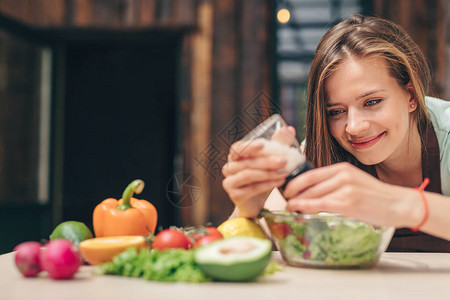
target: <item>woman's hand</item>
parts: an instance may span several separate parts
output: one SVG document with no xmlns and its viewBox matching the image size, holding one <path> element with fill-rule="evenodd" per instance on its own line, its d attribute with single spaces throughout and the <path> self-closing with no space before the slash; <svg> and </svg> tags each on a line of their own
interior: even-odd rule
<svg viewBox="0 0 450 300">
<path fill-rule="evenodd" d="M 223 187 L 238 210 L 241 217 L 256 217 L 264 206 L 267 196 L 273 188 L 283 185 L 288 174 L 283 168 L 287 162 L 286 158 L 263 153 L 263 143 L 257 140 L 250 142 L 246 142 L 240 141 L 232 145 L 228 157 L 228 161 L 223 167 L 222 172 L 225 177 L 222 183 Z"/>
<path fill-rule="evenodd" d="M 309 213 L 328 212 L 337 213 L 376 225 L 384 226 L 411 227 L 419 223 L 423 215 L 423 207 L 419 194 L 414 189 L 396 186 L 384 183 L 365 172 L 348 163 L 339 163 L 312 170 L 302 174 L 290 181 L 283 194 L 288 200 L 288 210 Z"/>
</svg>

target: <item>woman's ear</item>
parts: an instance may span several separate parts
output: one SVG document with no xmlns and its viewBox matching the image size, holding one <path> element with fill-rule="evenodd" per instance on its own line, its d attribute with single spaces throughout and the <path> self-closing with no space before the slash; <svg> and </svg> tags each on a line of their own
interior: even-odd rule
<svg viewBox="0 0 450 300">
<path fill-rule="evenodd" d="M 410 112 L 412 112 L 416 110 L 418 104 L 417 101 L 415 92 L 411 82 L 408 82 L 406 86 L 406 92 L 408 93 L 409 97 L 408 103 L 409 111 Z"/>
</svg>

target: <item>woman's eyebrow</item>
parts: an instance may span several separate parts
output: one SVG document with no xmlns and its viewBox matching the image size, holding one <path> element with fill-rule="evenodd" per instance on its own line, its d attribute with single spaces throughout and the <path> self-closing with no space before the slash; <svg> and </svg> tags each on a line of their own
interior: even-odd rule
<svg viewBox="0 0 450 300">
<path fill-rule="evenodd" d="M 373 89 L 375 90 L 370 90 L 358 96 L 356 99 L 357 100 L 361 99 L 373 94 L 380 92 L 384 92 L 386 90 L 382 89 Z"/>
<path fill-rule="evenodd" d="M 387 90 L 381 89 L 373 89 L 375 90 L 370 90 L 356 97 L 356 100 L 359 100 L 371 95 L 379 92 L 383 92 Z M 339 105 L 342 103 L 332 103 L 326 102 L 326 107 L 337 106 L 335 105 Z"/>
<path fill-rule="evenodd" d="M 382 89 L 378 89 L 376 90 L 372 90 L 365 92 L 362 94 L 356 97 L 356 100 L 359 100 L 371 95 L 374 94 L 381 92 L 385 92 L 387 90 Z M 326 106 L 328 107 L 342 104 L 340 103 L 331 103 L 327 101 Z"/>
</svg>

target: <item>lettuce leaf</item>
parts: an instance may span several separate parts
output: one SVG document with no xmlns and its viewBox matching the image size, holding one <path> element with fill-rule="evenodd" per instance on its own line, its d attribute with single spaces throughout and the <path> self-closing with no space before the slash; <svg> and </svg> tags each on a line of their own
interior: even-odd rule
<svg viewBox="0 0 450 300">
<path fill-rule="evenodd" d="M 194 262 L 194 254 L 192 250 L 173 249 L 162 251 L 151 250 L 144 248 L 139 251 L 134 248 L 130 248 L 114 257 L 113 262 L 105 263 L 95 268 L 95 274 L 108 274 L 121 276 L 136 277 L 142 278 L 147 280 L 151 280 L 169 282 L 176 282 L 180 281 L 187 282 L 207 282 L 212 280 L 198 268 Z"/>
</svg>

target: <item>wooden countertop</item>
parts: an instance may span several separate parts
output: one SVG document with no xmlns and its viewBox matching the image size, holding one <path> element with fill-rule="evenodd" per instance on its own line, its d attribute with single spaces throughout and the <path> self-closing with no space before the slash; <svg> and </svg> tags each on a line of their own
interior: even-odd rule
<svg viewBox="0 0 450 300">
<path fill-rule="evenodd" d="M 367 270 L 334 270 L 298 268 L 285 266 L 282 272 L 260 278 L 257 282 L 243 283 L 223 283 L 219 282 L 194 284 L 190 283 L 166 283 L 147 281 L 141 279 L 110 276 L 93 276 L 90 272 L 93 267 L 83 266 L 73 279 L 57 281 L 47 278 L 44 273 L 35 278 L 24 278 L 15 268 L 12 253 L 0 255 L 0 299 L 10 300 L 15 299 L 118 299 L 172 299 L 176 300 L 187 299 L 229 300 L 246 299 L 375 299 L 450 299 L 450 253 L 384 253 L 377 267 Z M 276 251 L 273 257 L 278 261 L 282 261 Z"/>
</svg>

